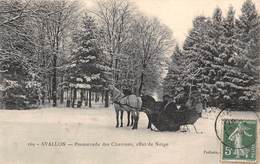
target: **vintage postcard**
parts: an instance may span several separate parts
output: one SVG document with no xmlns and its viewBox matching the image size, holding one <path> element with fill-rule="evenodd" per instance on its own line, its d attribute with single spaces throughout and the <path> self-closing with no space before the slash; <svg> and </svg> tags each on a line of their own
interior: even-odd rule
<svg viewBox="0 0 260 164">
<path fill-rule="evenodd" d="M 242 164 L 260 164 L 260 21 L 260 0 L 255 0 L 0 0 L 0 164 Z"/>
</svg>

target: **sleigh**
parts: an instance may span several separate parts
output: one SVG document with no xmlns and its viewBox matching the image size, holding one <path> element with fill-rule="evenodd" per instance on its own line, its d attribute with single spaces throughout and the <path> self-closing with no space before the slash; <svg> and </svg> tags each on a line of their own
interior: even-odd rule
<svg viewBox="0 0 260 164">
<path fill-rule="evenodd" d="M 163 102 L 156 102 L 154 101 L 153 105 L 150 105 L 150 110 L 146 113 L 148 117 L 150 123 L 156 127 L 159 131 L 178 131 L 182 125 L 193 125 L 196 132 L 197 132 L 196 127 L 195 129 L 194 123 L 201 117 L 201 113 L 202 105 L 197 95 L 197 98 L 196 95 L 191 95 L 195 97 L 196 98 L 189 98 L 185 103 L 181 104 L 179 108 L 178 108 L 176 103 L 174 102 L 170 102 L 166 104 Z"/>
<path fill-rule="evenodd" d="M 176 102 L 170 102 L 170 103 L 166 105 L 162 111 L 158 115 L 156 123 L 154 124 L 157 129 L 161 131 L 178 131 L 180 128 L 180 126 L 187 125 L 194 125 L 195 122 L 201 117 L 201 113 L 200 113 L 193 109 L 189 108 L 188 107 L 184 105 L 179 108 L 178 109 L 175 103 Z"/>
</svg>

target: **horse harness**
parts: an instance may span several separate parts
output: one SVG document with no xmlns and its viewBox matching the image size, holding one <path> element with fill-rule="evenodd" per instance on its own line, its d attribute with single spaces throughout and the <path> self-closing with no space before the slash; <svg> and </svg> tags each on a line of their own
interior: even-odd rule
<svg viewBox="0 0 260 164">
<path fill-rule="evenodd" d="M 130 95 L 134 95 L 135 94 L 131 94 L 129 95 L 124 95 L 123 97 L 119 98 L 119 100 L 117 100 L 113 101 L 114 104 L 118 104 L 122 109 L 124 105 L 125 106 L 126 106 L 133 109 L 137 110 L 140 108 L 137 108 L 127 104 L 127 103 L 124 104 L 119 101 L 121 99 L 125 98 L 126 96 L 127 98 L 127 102 L 129 102 L 129 97 Z M 139 111 L 146 111 L 151 112 L 151 110 L 145 107 L 141 107 L 141 110 Z M 113 93 L 115 89 L 113 87 Z"/>
<path fill-rule="evenodd" d="M 125 106 L 126 106 L 133 109 L 140 109 L 138 108 L 137 108 L 127 104 L 128 103 L 124 103 L 124 104 L 119 101 L 113 101 L 114 104 L 118 104 L 122 109 L 124 105 Z M 129 96 L 131 95 L 125 95 L 121 98 L 120 99 L 126 98 L 124 97 L 127 97 L 127 102 L 129 102 Z"/>
</svg>

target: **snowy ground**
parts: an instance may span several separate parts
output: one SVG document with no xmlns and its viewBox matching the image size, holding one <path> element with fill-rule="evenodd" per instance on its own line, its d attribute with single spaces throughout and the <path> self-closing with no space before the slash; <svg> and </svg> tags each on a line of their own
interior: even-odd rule
<svg viewBox="0 0 260 164">
<path fill-rule="evenodd" d="M 199 119 L 196 124 L 197 129 L 204 134 L 196 134 L 191 126 L 190 131 L 186 133 L 178 132 L 156 132 L 146 129 L 147 123 L 147 119 L 145 115 L 141 114 L 138 130 L 132 130 L 127 127 L 119 128 L 115 129 L 115 115 L 113 109 L 96 108 L 94 109 L 79 109 L 47 108 L 45 109 L 18 111 L 12 111 L 0 110 L 0 163 L 3 164 L 97 164 L 131 164 L 199 164 L 218 164 L 220 157 L 220 143 L 216 137 L 214 130 L 214 121 L 218 112 L 217 110 L 213 110 L 209 113 L 203 113 L 203 118 Z M 256 119 L 255 113 L 250 112 L 234 112 L 228 115 L 226 113 L 224 117 Z M 120 147 L 113 144 L 124 143 Z M 258 162 L 259 164 L 260 153 L 258 150 Z M 50 142 L 58 144 L 56 145 L 48 145 Z M 258 134 L 258 149 L 260 148 Z M 137 146 L 140 141 L 143 146 Z M 108 144 L 108 146 L 102 145 L 104 143 Z"/>
</svg>

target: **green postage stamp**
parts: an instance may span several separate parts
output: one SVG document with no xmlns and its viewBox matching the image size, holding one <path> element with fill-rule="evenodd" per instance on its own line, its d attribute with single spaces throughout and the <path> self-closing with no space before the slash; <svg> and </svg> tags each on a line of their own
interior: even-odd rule
<svg viewBox="0 0 260 164">
<path fill-rule="evenodd" d="M 257 121 L 255 120 L 246 120 L 228 119 L 224 119 L 223 121 L 222 134 L 223 140 L 221 148 L 221 160 L 223 161 L 240 162 L 252 162 L 252 163 L 256 162 L 256 150 L 257 150 L 256 146 L 257 136 L 256 137 L 257 131 Z"/>
</svg>

